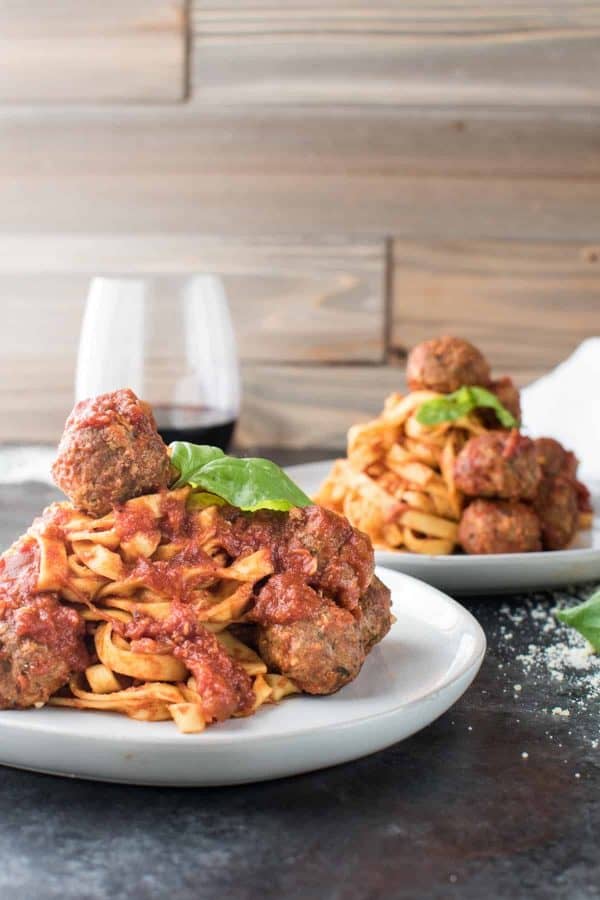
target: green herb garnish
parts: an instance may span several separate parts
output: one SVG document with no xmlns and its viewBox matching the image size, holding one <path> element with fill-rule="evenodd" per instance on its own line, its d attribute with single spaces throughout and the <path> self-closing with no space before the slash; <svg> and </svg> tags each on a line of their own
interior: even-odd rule
<svg viewBox="0 0 600 900">
<path fill-rule="evenodd" d="M 554 614 L 558 620 L 576 629 L 583 637 L 589 641 L 595 652 L 600 652 L 600 591 L 596 591 L 588 600 L 574 607 L 562 610 L 556 610 Z"/>
<path fill-rule="evenodd" d="M 220 506 L 225 505 L 225 500 L 214 494 L 202 491 L 195 491 L 189 496 L 187 504 L 189 509 L 203 509 L 210 506 Z"/>
<path fill-rule="evenodd" d="M 196 445 L 185 442 L 173 442 L 170 446 L 172 465 L 181 473 L 173 486 L 177 487 L 187 484 L 202 491 L 191 496 L 190 501 L 193 506 L 199 507 L 211 505 L 211 495 L 244 511 L 254 511 L 262 508 L 283 511 L 287 511 L 295 507 L 304 507 L 312 504 L 310 498 L 294 484 L 281 468 L 271 461 L 260 458 L 239 458 L 227 456 L 218 448 L 205 445 Z"/>
<path fill-rule="evenodd" d="M 435 398 L 422 404 L 416 415 L 416 419 L 420 424 L 429 425 L 436 425 L 449 421 L 459 420 L 478 408 L 490 408 L 494 410 L 502 426 L 508 428 L 518 427 L 518 422 L 493 393 L 486 389 L 478 386 L 463 386 L 453 393 Z"/>
<path fill-rule="evenodd" d="M 180 477 L 173 486 L 178 487 L 188 484 L 194 484 L 191 477 L 204 466 L 214 460 L 225 456 L 224 452 L 218 448 L 207 445 L 197 445 L 186 442 L 177 441 L 170 444 L 171 462 L 180 473 Z"/>
</svg>

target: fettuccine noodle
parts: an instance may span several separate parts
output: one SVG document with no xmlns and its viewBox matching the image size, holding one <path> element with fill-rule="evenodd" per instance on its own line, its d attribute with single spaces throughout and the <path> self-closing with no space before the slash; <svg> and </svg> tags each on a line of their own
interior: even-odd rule
<svg viewBox="0 0 600 900">
<path fill-rule="evenodd" d="M 336 461 L 330 474 L 315 497 L 315 502 L 345 515 L 353 525 L 368 534 L 375 546 L 384 549 L 404 549 L 412 552 L 435 555 L 450 554 L 456 549 L 458 528 L 464 501 L 454 481 L 453 470 L 456 457 L 468 439 L 488 430 L 476 415 L 470 414 L 453 422 L 432 426 L 420 424 L 415 415 L 424 402 L 443 396 L 432 391 L 420 390 L 404 395 L 395 392 L 387 398 L 382 415 L 368 423 L 354 426 L 348 431 L 347 458 Z"/>
<path fill-rule="evenodd" d="M 119 632 L 138 615 L 159 622 L 172 615 L 172 586 L 157 581 L 155 565 L 144 568 L 144 561 L 168 564 L 186 550 L 186 542 L 174 528 L 171 539 L 163 524 L 165 516 L 175 520 L 186 513 L 194 519 L 196 556 L 172 566 L 171 577 L 176 577 L 180 586 L 188 586 L 196 622 L 214 634 L 227 655 L 237 662 L 252 679 L 254 698 L 252 712 L 265 703 L 275 702 L 299 690 L 291 679 L 269 671 L 259 655 L 231 632 L 232 626 L 243 621 L 245 611 L 251 603 L 254 584 L 274 571 L 268 550 L 259 550 L 231 562 L 220 545 L 216 523 L 217 508 L 187 510 L 190 488 L 186 487 L 130 500 L 120 510 L 94 519 L 73 508 L 69 503 L 55 504 L 36 520 L 23 541 L 35 541 L 39 549 L 38 590 L 57 591 L 61 598 L 79 611 L 92 638 L 97 659 L 82 673 L 71 678 L 68 687 L 48 700 L 54 706 L 116 711 L 142 721 L 173 719 L 181 732 L 201 732 L 207 723 L 196 681 L 180 658 L 159 648 L 156 653 L 137 648 Z M 122 520 L 134 524 L 124 534 Z"/>
</svg>

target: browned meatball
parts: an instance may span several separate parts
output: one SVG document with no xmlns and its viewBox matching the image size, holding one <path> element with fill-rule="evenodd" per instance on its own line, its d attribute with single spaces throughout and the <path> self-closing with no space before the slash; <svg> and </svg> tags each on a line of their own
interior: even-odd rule
<svg viewBox="0 0 600 900">
<path fill-rule="evenodd" d="M 370 584 L 374 567 L 373 548 L 367 536 L 353 527 L 345 517 L 317 505 L 293 509 L 289 513 L 261 510 L 251 514 L 229 507 L 223 507 L 220 512 L 221 528 L 220 539 L 228 553 L 234 557 L 266 547 L 270 549 L 276 572 L 292 572 L 301 574 L 311 586 L 319 589 L 348 609 L 355 610 L 358 606 L 360 597 Z"/>
<path fill-rule="evenodd" d="M 391 626 L 391 603 L 390 590 L 374 575 L 371 584 L 366 592 L 360 599 L 361 616 L 359 620 L 360 633 L 365 654 L 388 633 Z"/>
<path fill-rule="evenodd" d="M 389 630 L 391 622 L 389 589 L 374 577 L 367 591 L 361 596 L 356 616 L 342 608 L 309 586 L 299 574 L 290 571 L 271 576 L 260 591 L 253 608 L 248 615 L 248 621 L 258 623 L 258 646 L 260 654 L 267 663 L 295 680 L 301 689 L 314 694 L 327 694 L 337 690 L 357 675 L 368 652 Z"/>
<path fill-rule="evenodd" d="M 139 495 L 156 491 L 169 486 L 170 464 L 166 447 L 156 430 L 156 425 L 149 405 L 140 401 L 130 389 L 123 389 L 77 403 L 68 419 L 58 450 L 58 456 L 52 470 L 55 482 L 67 495 L 76 507 L 94 516 L 101 516 L 109 512 L 113 506 Z"/>
<path fill-rule="evenodd" d="M 356 677 L 370 648 L 386 634 L 390 626 L 390 591 L 373 574 L 373 549 L 367 537 L 352 527 L 345 518 L 318 506 L 311 506 L 284 513 L 263 510 L 250 515 L 228 508 L 221 508 L 220 515 L 224 529 L 220 539 L 229 554 L 236 556 L 264 547 L 269 548 L 275 571 L 262 586 L 247 617 L 248 622 L 256 623 L 258 651 L 268 665 L 294 679 L 302 690 L 315 694 L 331 694 Z"/>
<path fill-rule="evenodd" d="M 527 504 L 497 500 L 489 500 L 477 499 L 468 506 L 463 513 L 459 527 L 458 539 L 464 551 L 469 554 L 491 554 L 541 551 L 540 523 L 534 511 Z"/>
<path fill-rule="evenodd" d="M 347 609 L 355 610 L 360 598 L 371 582 L 374 568 L 374 557 L 372 545 L 368 537 L 350 524 L 345 517 L 317 505 L 307 507 L 290 510 L 286 529 L 287 543 L 285 558 L 289 562 L 303 553 L 309 553 L 317 572 L 308 580 Z"/>
<path fill-rule="evenodd" d="M 567 451 L 557 440 L 549 437 L 542 437 L 534 441 L 539 464 L 541 468 L 543 476 L 555 476 L 561 474 L 570 478 L 575 478 L 578 464 L 576 457 L 571 451 Z"/>
<path fill-rule="evenodd" d="M 510 432 L 502 431 L 493 431 L 471 438 L 460 452 L 455 463 L 454 474 L 456 483 L 459 489 L 468 496 L 481 497 L 496 497 L 504 499 L 533 499 L 539 485 L 541 474 L 533 441 L 514 430 Z"/>
<path fill-rule="evenodd" d="M 329 694 L 338 690 L 357 676 L 365 659 L 359 623 L 350 612 L 331 602 L 325 602 L 312 618 L 285 624 L 268 625 L 260 628 L 258 641 L 259 653 L 268 666 L 293 679 L 301 690 L 311 694 Z"/>
<path fill-rule="evenodd" d="M 0 624 L 0 708 L 26 708 L 38 703 L 45 703 L 52 694 L 66 684 L 72 674 L 83 670 L 88 663 L 88 657 L 84 642 L 84 622 L 75 610 L 61 605 L 55 596 L 48 594 L 39 594 L 24 605 L 12 611 Z"/>
<path fill-rule="evenodd" d="M 479 350 L 466 340 L 449 336 L 444 336 L 439 338 L 423 342 L 415 346 L 410 353 L 407 362 L 406 377 L 411 390 L 427 389 L 443 393 L 450 393 L 465 385 L 487 386 L 490 381 L 490 366 Z"/>
<path fill-rule="evenodd" d="M 510 377 L 506 376 L 499 379 L 492 381 L 489 386 L 489 390 L 494 393 L 502 404 L 513 416 L 518 423 L 521 419 L 520 394 L 518 389 Z M 491 428 L 503 428 L 493 409 L 480 408 L 478 412 L 484 424 Z"/>
<path fill-rule="evenodd" d="M 578 494 L 573 481 L 563 475 L 547 476 L 541 482 L 533 505 L 541 524 L 542 541 L 545 549 L 550 550 L 564 549 L 571 542 L 577 530 L 579 518 Z"/>
<path fill-rule="evenodd" d="M 81 671 L 89 663 L 84 641 L 84 621 L 75 610 L 61 605 L 55 592 L 37 593 L 40 558 L 40 551 L 36 540 L 29 536 L 22 537 L 0 557 L 0 708 L 24 708 L 47 700 L 50 695 L 66 683 L 72 673 Z"/>
</svg>

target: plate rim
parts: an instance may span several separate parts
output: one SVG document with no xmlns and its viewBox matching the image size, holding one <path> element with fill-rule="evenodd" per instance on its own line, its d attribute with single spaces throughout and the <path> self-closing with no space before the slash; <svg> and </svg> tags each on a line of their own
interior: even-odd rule
<svg viewBox="0 0 600 900">
<path fill-rule="evenodd" d="M 448 606 L 457 611 L 463 621 L 471 626 L 475 641 L 472 651 L 452 677 L 428 692 L 379 712 L 319 725 L 311 725 L 277 733 L 277 731 L 258 734 L 240 732 L 232 734 L 222 733 L 211 735 L 211 740 L 207 742 L 204 734 L 181 735 L 173 729 L 165 729 L 165 733 L 149 734 L 143 730 L 144 722 L 134 723 L 140 726 L 139 735 L 108 732 L 101 734 L 86 734 L 76 730 L 72 736 L 78 741 L 113 745 L 127 743 L 136 746 L 136 750 L 174 745 L 179 748 L 202 747 L 205 753 L 219 752 L 225 745 L 243 747 L 248 743 L 286 741 L 320 733 L 363 727 L 369 721 L 380 721 L 396 716 L 401 712 L 431 701 L 473 671 L 469 684 L 475 678 L 487 651 L 487 640 L 484 630 L 474 615 L 459 602 L 443 591 L 414 576 L 378 565 L 374 571 L 393 581 L 398 581 L 409 587 L 415 583 L 422 589 L 435 593 Z M 4 710 L 0 713 L 30 713 L 32 718 L 24 722 L 15 715 L 15 721 L 1 719 L 0 730 L 7 729 L 14 733 L 21 731 L 23 735 L 48 734 L 68 740 L 71 735 L 61 727 L 52 726 L 47 721 L 36 723 L 31 710 Z M 78 714 L 96 714 L 95 710 L 72 710 Z M 390 590 L 402 590 L 400 585 L 390 586 Z"/>
</svg>

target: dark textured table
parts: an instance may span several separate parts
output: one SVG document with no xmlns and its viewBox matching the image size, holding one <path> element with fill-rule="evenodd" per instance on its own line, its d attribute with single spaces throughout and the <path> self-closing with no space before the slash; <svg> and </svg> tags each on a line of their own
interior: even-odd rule
<svg viewBox="0 0 600 900">
<path fill-rule="evenodd" d="M 0 896 L 4 898 L 202 898 L 372 899 L 379 898 L 590 898 L 599 896 L 600 777 L 597 747 L 599 699 L 582 701 L 582 688 L 567 678 L 562 684 L 540 674 L 527 676 L 516 656 L 540 637 L 539 609 L 552 608 L 557 598 L 545 593 L 536 597 L 536 616 L 524 598 L 504 598 L 510 609 L 525 616 L 522 624 L 510 624 L 498 598 L 470 599 L 464 603 L 482 623 L 489 640 L 488 653 L 477 681 L 453 709 L 415 737 L 363 760 L 304 776 L 243 787 L 202 789 L 153 789 L 77 781 L 0 768 Z M 26 526 L 37 511 L 55 496 L 49 487 L 33 484 L 0 487 L 0 537 L 4 546 Z M 568 719 L 551 714 L 556 706 L 572 709 Z"/>
</svg>

